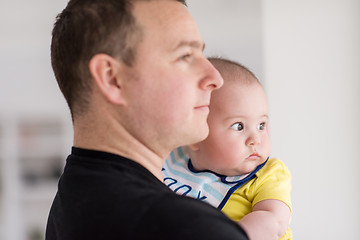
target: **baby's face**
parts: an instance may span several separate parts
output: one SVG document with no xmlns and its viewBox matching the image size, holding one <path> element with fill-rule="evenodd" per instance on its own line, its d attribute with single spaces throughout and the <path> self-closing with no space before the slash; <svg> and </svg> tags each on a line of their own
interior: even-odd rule
<svg viewBox="0 0 360 240">
<path fill-rule="evenodd" d="M 243 84 L 238 81 L 228 81 L 221 89 L 214 91 L 212 97 L 210 105 L 210 112 L 208 120 L 210 132 L 208 138 L 197 145 L 199 148 L 192 160 L 194 167 L 198 170 L 210 170 L 224 175 L 231 176 L 249 173 L 266 160 L 270 153 L 270 141 L 268 127 L 268 108 L 266 96 L 262 87 L 257 83 Z"/>
</svg>

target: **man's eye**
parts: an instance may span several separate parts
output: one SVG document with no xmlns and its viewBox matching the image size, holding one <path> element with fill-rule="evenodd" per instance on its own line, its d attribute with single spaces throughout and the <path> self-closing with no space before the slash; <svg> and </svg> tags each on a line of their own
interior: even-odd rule
<svg viewBox="0 0 360 240">
<path fill-rule="evenodd" d="M 191 54 L 186 54 L 182 56 L 181 55 L 180 60 L 185 61 L 189 61 L 191 57 Z"/>
<path fill-rule="evenodd" d="M 242 131 L 244 128 L 243 123 L 239 122 L 235 123 L 230 127 L 233 129 L 237 131 Z"/>
<path fill-rule="evenodd" d="M 266 125 L 265 121 L 264 123 L 260 123 L 257 128 L 259 129 L 257 130 L 264 130 Z"/>
</svg>

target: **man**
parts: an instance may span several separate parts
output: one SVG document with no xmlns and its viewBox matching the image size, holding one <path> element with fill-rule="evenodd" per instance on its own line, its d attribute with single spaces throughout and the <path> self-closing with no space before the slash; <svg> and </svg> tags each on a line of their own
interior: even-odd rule
<svg viewBox="0 0 360 240">
<path fill-rule="evenodd" d="M 163 162 L 173 148 L 183 145 L 198 142 L 208 135 L 207 117 L 211 91 L 220 87 L 223 81 L 219 74 L 203 55 L 204 44 L 194 21 L 181 1 L 169 0 L 72 0 L 58 17 L 53 30 L 52 49 L 52 63 L 56 78 L 71 110 L 74 128 L 74 145 L 59 183 L 59 188 L 50 211 L 46 234 L 46 240 L 100 239 L 247 239 L 242 228 L 208 205 L 196 200 L 176 195 L 163 184 L 161 171 Z"/>
</svg>

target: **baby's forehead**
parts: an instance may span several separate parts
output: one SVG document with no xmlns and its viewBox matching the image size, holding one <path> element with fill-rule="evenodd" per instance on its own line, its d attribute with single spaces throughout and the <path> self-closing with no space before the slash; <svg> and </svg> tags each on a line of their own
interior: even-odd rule
<svg viewBox="0 0 360 240">
<path fill-rule="evenodd" d="M 224 118 L 229 115 L 236 116 L 255 116 L 268 114 L 268 107 L 267 98 L 262 86 L 255 82 L 249 84 L 249 83 L 244 84 L 243 82 L 235 81 L 231 81 L 226 85 L 224 84 L 220 89 L 216 90 L 212 93 L 212 97 L 210 103 L 210 114 L 219 115 L 223 115 Z"/>
<path fill-rule="evenodd" d="M 247 91 L 246 91 L 252 84 L 245 83 L 241 81 L 230 80 L 225 83 L 225 79 L 222 87 L 218 89 L 213 91 L 211 97 L 210 106 L 222 107 L 222 105 L 231 104 L 234 100 L 238 101 L 243 98 L 248 94 L 251 92 Z"/>
<path fill-rule="evenodd" d="M 245 74 L 228 73 L 223 75 L 224 82 L 223 86 L 219 89 L 219 92 L 225 92 L 223 93 L 229 92 L 229 94 L 234 91 L 234 94 L 243 88 L 250 88 L 248 87 L 255 88 L 259 88 L 263 89 L 263 88 L 260 82 L 255 78 L 248 74 L 243 75 Z M 245 93 L 241 91 L 243 95 Z"/>
<path fill-rule="evenodd" d="M 258 105 L 266 107 L 267 105 L 267 99 L 266 94 L 262 86 L 258 82 L 254 81 L 251 82 L 237 81 L 237 79 L 225 82 L 223 86 L 219 89 L 213 91 L 210 103 L 210 109 L 239 108 L 244 108 L 244 106 L 250 106 L 258 108 L 257 104 Z"/>
</svg>

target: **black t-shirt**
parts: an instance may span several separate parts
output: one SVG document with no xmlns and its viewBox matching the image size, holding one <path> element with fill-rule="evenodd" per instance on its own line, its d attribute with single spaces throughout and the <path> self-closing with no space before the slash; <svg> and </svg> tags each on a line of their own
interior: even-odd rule
<svg viewBox="0 0 360 240">
<path fill-rule="evenodd" d="M 184 239 L 233 239 L 240 240 L 247 239 L 246 234 L 240 226 L 229 219 L 218 210 L 207 204 L 198 200 L 177 195 L 173 192 L 146 169 L 135 162 L 120 156 L 104 152 L 73 148 L 72 153 L 67 159 L 64 172 L 59 181 L 58 190 L 49 214 L 46 232 L 46 240 L 89 240 L 94 239 L 99 240 L 122 239 Z"/>
</svg>

